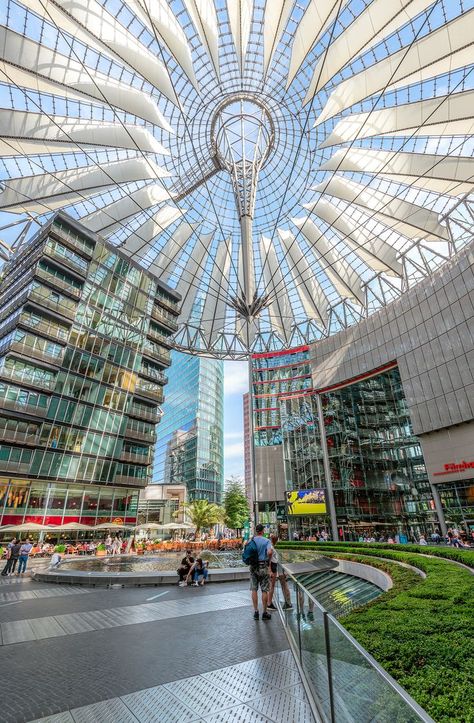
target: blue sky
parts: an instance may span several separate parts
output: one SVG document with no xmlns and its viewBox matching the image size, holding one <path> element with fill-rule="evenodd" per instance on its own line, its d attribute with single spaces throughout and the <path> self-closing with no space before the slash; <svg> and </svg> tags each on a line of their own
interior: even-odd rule
<svg viewBox="0 0 474 723">
<path fill-rule="evenodd" d="M 243 419 L 243 394 L 248 391 L 248 363 L 237 361 L 224 361 L 224 467 L 225 479 L 231 475 L 239 475 L 243 477 L 244 473 Z"/>
</svg>

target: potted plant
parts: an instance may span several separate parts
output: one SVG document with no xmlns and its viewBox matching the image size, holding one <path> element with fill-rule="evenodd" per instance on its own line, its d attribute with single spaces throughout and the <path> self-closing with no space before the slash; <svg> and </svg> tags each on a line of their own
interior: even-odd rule
<svg viewBox="0 0 474 723">
<path fill-rule="evenodd" d="M 54 547 L 54 552 L 58 553 L 63 554 L 66 552 L 66 545 L 64 544 L 59 544 Z"/>
<path fill-rule="evenodd" d="M 143 543 L 136 543 L 136 553 L 139 555 L 143 555 L 145 550 L 145 544 Z"/>
<path fill-rule="evenodd" d="M 105 556 L 106 554 L 106 547 L 104 543 L 99 543 L 101 544 L 97 545 L 96 552 L 96 556 Z"/>
</svg>

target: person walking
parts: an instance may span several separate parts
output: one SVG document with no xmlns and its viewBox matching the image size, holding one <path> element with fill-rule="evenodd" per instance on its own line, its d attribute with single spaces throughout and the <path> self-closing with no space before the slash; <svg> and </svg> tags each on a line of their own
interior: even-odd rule
<svg viewBox="0 0 474 723">
<path fill-rule="evenodd" d="M 18 575 L 25 574 L 26 570 L 28 558 L 33 547 L 29 539 L 27 538 L 24 544 L 21 545 L 19 553 Z"/>
<path fill-rule="evenodd" d="M 3 576 L 7 576 L 11 572 L 11 568 L 13 563 L 12 554 L 12 549 L 16 542 L 16 538 L 12 538 L 11 542 L 7 544 L 6 557 L 6 563 L 4 568 L 1 574 Z"/>
<path fill-rule="evenodd" d="M 9 574 L 14 575 L 15 571 L 18 561 L 20 553 L 20 549 L 22 545 L 21 541 L 17 540 L 11 549 L 11 559 L 10 557 L 11 564 L 9 570 Z"/>
<path fill-rule="evenodd" d="M 256 526 L 256 535 L 252 538 L 257 548 L 258 555 L 258 559 L 255 564 L 250 566 L 250 586 L 255 620 L 259 620 L 258 593 L 259 587 L 261 592 L 263 611 L 262 616 L 262 620 L 271 620 L 271 614 L 267 611 L 268 599 L 268 594 L 270 587 L 269 564 L 272 557 L 273 549 L 270 540 L 263 536 L 264 527 L 261 523 Z"/>
<path fill-rule="evenodd" d="M 270 538 L 272 546 L 272 552 L 270 566 L 271 575 L 267 609 L 272 610 L 277 610 L 276 606 L 273 603 L 273 596 L 277 578 L 279 579 L 285 601 L 283 608 L 285 610 L 292 609 L 291 596 L 287 581 L 286 575 L 281 566 L 278 552 L 275 548 L 279 538 L 274 533 Z"/>
</svg>

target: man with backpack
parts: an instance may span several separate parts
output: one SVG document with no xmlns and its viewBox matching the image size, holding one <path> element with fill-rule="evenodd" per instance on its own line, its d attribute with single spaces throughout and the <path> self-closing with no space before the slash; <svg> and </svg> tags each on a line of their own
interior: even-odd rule
<svg viewBox="0 0 474 723">
<path fill-rule="evenodd" d="M 268 595 L 270 584 L 269 565 L 273 550 L 270 540 L 263 536 L 264 526 L 259 523 L 256 527 L 256 535 L 248 541 L 244 549 L 242 557 L 244 562 L 250 566 L 250 586 L 254 611 L 254 619 L 259 621 L 258 596 L 258 592 L 259 586 L 261 591 L 263 611 L 262 616 L 262 620 L 271 620 L 271 614 L 267 612 Z"/>
</svg>

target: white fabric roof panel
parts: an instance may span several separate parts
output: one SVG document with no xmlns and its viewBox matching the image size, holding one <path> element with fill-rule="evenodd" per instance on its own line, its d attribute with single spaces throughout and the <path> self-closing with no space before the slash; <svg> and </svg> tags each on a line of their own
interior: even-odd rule
<svg viewBox="0 0 474 723">
<path fill-rule="evenodd" d="M 332 247 L 332 245 L 320 230 L 309 217 L 304 218 L 293 218 L 292 222 L 300 229 L 307 240 L 313 252 L 318 258 L 325 273 L 340 295 L 348 297 L 359 303 L 364 304 L 364 294 L 362 288 L 361 281 L 359 276 L 344 259 L 340 258 Z"/>
<path fill-rule="evenodd" d="M 321 170 L 344 171 L 363 173 L 371 173 L 399 181 L 408 185 L 413 184 L 429 190 L 433 190 L 439 193 L 458 195 L 472 190 L 474 183 L 474 170 L 471 158 L 456 156 L 449 157 L 431 154 L 396 152 L 355 148 L 339 149 L 327 162 L 321 166 Z"/>
<path fill-rule="evenodd" d="M 376 271 L 401 276 L 403 267 L 397 259 L 397 252 L 393 247 L 384 241 L 376 234 L 371 234 L 363 227 L 353 220 L 347 212 L 343 212 L 323 198 L 315 203 L 303 205 L 305 208 L 327 223 L 342 235 L 343 240 L 349 244 L 365 263 Z"/>
<path fill-rule="evenodd" d="M 314 189 L 332 195 L 349 203 L 354 203 L 389 219 L 396 219 L 401 233 L 405 233 L 405 227 L 412 227 L 418 230 L 418 237 L 426 238 L 432 236 L 446 240 L 449 240 L 448 230 L 438 222 L 438 214 L 424 207 L 420 206 L 371 188 L 367 188 L 361 184 L 351 181 L 341 176 L 333 176 L 329 182 L 324 182 Z"/>
<path fill-rule="evenodd" d="M 314 318 L 320 322 L 324 327 L 327 325 L 328 317 L 327 310 L 328 304 L 328 300 L 319 283 L 315 280 L 310 267 L 294 234 L 288 230 L 278 229 L 279 238 L 288 260 L 287 262 L 290 267 L 290 274 L 296 287 L 301 302 L 309 318 Z"/>
<path fill-rule="evenodd" d="M 368 113 L 361 113 L 352 115 L 339 121 L 331 134 L 319 147 L 322 148 L 359 139 L 380 135 L 433 135 L 437 136 L 454 135 L 463 135 L 470 136 L 474 131 L 474 91 L 466 91 L 400 105 L 379 110 Z"/>
<path fill-rule="evenodd" d="M 396 52 L 364 70 L 339 83 L 333 91 L 316 121 L 317 125 L 363 100 L 377 93 L 391 91 L 404 86 L 429 79 L 460 68 L 472 62 L 473 56 L 473 44 L 472 23 L 474 19 L 474 10 L 471 11 L 417 41 L 412 45 Z"/>
<path fill-rule="evenodd" d="M 49 205 L 55 203 L 52 207 L 57 208 L 63 205 L 71 191 L 80 192 L 72 196 L 80 198 L 84 191 L 99 193 L 104 187 L 151 178 L 155 177 L 155 164 L 141 159 L 130 159 L 106 164 L 96 165 L 56 172 L 54 175 L 49 173 L 13 179 L 9 179 L 5 189 L 0 196 L 0 206 L 3 210 L 16 211 L 22 208 L 28 208 L 32 210 L 41 209 L 37 212 L 43 213 Z"/>
<path fill-rule="evenodd" d="M 190 224 L 184 221 L 177 228 L 172 235 L 166 242 L 156 258 L 153 260 L 148 269 L 151 273 L 155 273 L 167 283 L 174 272 L 180 259 L 181 254 L 195 230 L 198 228 L 198 224 Z"/>
<path fill-rule="evenodd" d="M 268 292 L 272 299 L 268 312 L 274 326 L 278 332 L 281 338 L 288 342 L 290 334 L 290 328 L 289 319 L 291 319 L 292 313 L 291 305 L 283 276 L 273 243 L 269 237 L 262 236 L 260 240 L 261 256 L 264 261 L 263 275 Z"/>
<path fill-rule="evenodd" d="M 160 184 L 152 184 L 139 189 L 120 199 L 103 207 L 104 208 L 83 217 L 82 221 L 88 228 L 97 233 L 103 233 L 105 229 L 109 226 L 141 211 L 141 210 L 150 208 L 165 200 L 172 200 L 169 194 Z M 150 174 L 151 178 L 155 177 Z"/>
<path fill-rule="evenodd" d="M 0 137 L 24 138 L 33 140 L 74 142 L 88 147 L 93 146 L 113 147 L 134 150 L 140 149 L 146 152 L 162 154 L 162 147 L 148 130 L 140 126 L 128 124 L 121 125 L 117 124 L 55 116 L 47 116 L 37 113 L 0 109 Z M 161 170 L 159 174 L 163 177 L 170 175 L 167 171 Z"/>
<path fill-rule="evenodd" d="M 183 271 L 175 290 L 180 294 L 182 298 L 180 320 L 186 320 L 190 315 L 194 301 L 199 289 L 199 278 L 201 277 L 203 268 L 209 255 L 212 241 L 214 233 L 199 235 L 196 239 L 191 256 Z"/>
<path fill-rule="evenodd" d="M 226 299 L 229 283 L 229 275 L 231 267 L 231 243 L 230 238 L 219 242 L 216 253 L 216 262 L 212 270 L 208 293 L 207 293 L 203 308 L 200 325 L 206 335 L 208 335 L 212 343 L 224 325 L 227 307 Z"/>
<path fill-rule="evenodd" d="M 292 10 L 294 0 L 271 0 L 270 2 L 266 2 L 264 20 L 264 72 L 267 72 L 270 63 L 279 41 L 284 31 Z"/>
<path fill-rule="evenodd" d="M 213 0 L 184 0 L 184 4 L 189 15 L 199 35 L 201 42 L 206 48 L 212 61 L 216 73 L 219 78 L 219 59 L 218 38 L 219 36 L 216 10 L 214 5 Z"/>
<path fill-rule="evenodd" d="M 121 248 L 137 260 L 146 256 L 150 250 L 151 242 L 169 226 L 173 223 L 185 213 L 187 209 L 181 209 L 171 206 L 164 206 L 149 219 L 142 224 L 137 232 L 133 233 L 121 244 Z M 118 223 L 113 226 L 109 226 L 104 234 L 106 237 L 111 235 L 121 228 L 122 224 Z M 126 222 L 134 217 L 130 217 L 124 221 Z"/>
<path fill-rule="evenodd" d="M 327 52 L 319 61 L 315 68 L 312 80 L 305 99 L 305 103 L 346 65 L 364 50 L 366 51 L 414 18 L 433 4 L 433 0 L 377 0 L 372 0 L 347 29 L 334 39 Z"/>
<path fill-rule="evenodd" d="M 100 5 L 96 0 L 83 0 L 79 3 L 74 0 L 55 0 L 56 5 L 61 7 L 64 12 L 52 2 L 45 2 L 45 0 L 23 0 L 23 4 L 48 22 L 82 42 L 86 45 L 128 64 L 174 103 L 176 103 L 176 96 L 165 64 L 146 48 L 130 33 L 107 12 Z"/>
<path fill-rule="evenodd" d="M 227 0 L 227 8 L 231 30 L 235 46 L 240 67 L 243 68 L 250 34 L 250 29 L 253 11 L 253 0 Z"/>
</svg>

